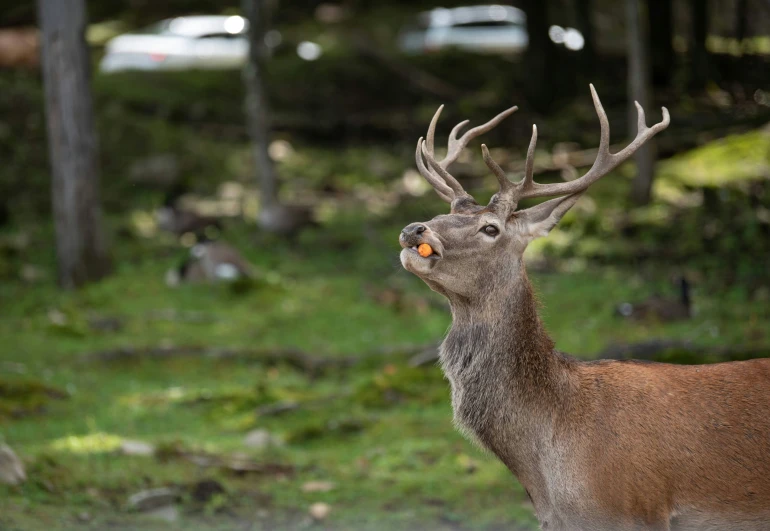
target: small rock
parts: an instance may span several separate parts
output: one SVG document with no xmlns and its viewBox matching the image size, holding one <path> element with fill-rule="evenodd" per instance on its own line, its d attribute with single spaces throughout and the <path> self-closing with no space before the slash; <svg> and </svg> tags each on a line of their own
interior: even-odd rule
<svg viewBox="0 0 770 531">
<path fill-rule="evenodd" d="M 156 449 L 154 445 L 141 441 L 129 440 L 125 440 L 121 443 L 120 452 L 125 455 L 136 456 L 154 456 Z"/>
<path fill-rule="evenodd" d="M 311 505 L 309 509 L 309 513 L 312 518 L 317 521 L 321 521 L 327 518 L 331 511 L 331 506 L 328 504 L 322 502 L 318 502 Z"/>
<path fill-rule="evenodd" d="M 327 481 L 310 481 L 302 484 L 302 491 L 307 493 L 320 492 L 327 492 L 333 490 L 335 486 L 334 483 Z"/>
<path fill-rule="evenodd" d="M 251 448 L 262 449 L 266 448 L 269 446 L 281 446 L 281 441 L 266 430 L 262 429 L 254 429 L 245 436 L 244 445 Z"/>
<path fill-rule="evenodd" d="M 178 493 L 176 489 L 166 488 L 158 488 L 138 492 L 130 497 L 128 501 L 128 508 L 142 512 L 146 512 L 166 507 L 174 504 L 178 497 Z"/>
<path fill-rule="evenodd" d="M 89 522 L 92 518 L 91 514 L 86 511 L 84 511 L 77 514 L 77 519 L 81 522 Z"/>
<path fill-rule="evenodd" d="M 24 467 L 21 461 L 10 447 L 4 444 L 0 444 L 0 483 L 11 485 L 18 485 L 22 483 L 27 479 Z"/>
</svg>

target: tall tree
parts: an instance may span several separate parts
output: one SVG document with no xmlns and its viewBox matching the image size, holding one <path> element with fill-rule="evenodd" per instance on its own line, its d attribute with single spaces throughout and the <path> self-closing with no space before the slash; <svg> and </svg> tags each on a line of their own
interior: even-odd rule
<svg viewBox="0 0 770 531">
<path fill-rule="evenodd" d="M 247 124 L 253 147 L 254 156 L 258 170 L 262 208 L 271 208 L 278 204 L 278 183 L 275 167 L 268 151 L 269 146 L 270 118 L 268 105 L 263 82 L 264 66 L 267 55 L 267 48 L 264 39 L 267 27 L 268 10 L 265 0 L 243 0 L 242 9 L 249 23 L 249 59 L 244 68 L 243 74 L 246 92 L 246 106 Z"/>
<path fill-rule="evenodd" d="M 647 6 L 649 37 L 649 42 L 654 44 L 650 47 L 651 53 L 652 83 L 656 86 L 664 87 L 670 85 L 676 58 L 673 46 L 673 0 L 647 0 Z"/>
<path fill-rule="evenodd" d="M 312 216 L 309 209 L 294 205 L 290 206 L 282 204 L 279 198 L 279 181 L 275 166 L 269 154 L 270 132 L 270 117 L 269 106 L 263 78 L 268 51 L 265 41 L 265 35 L 269 27 L 270 13 L 277 3 L 277 0 L 242 0 L 242 9 L 249 23 L 249 59 L 244 68 L 243 76 L 246 95 L 246 117 L 259 179 L 260 195 L 260 212 L 258 221 L 261 228 L 269 232 L 291 234 L 306 225 L 312 223 Z"/>
<path fill-rule="evenodd" d="M 593 0 L 576 0 L 576 13 L 577 25 L 584 38 L 584 46 L 582 52 L 582 66 L 581 70 L 584 75 L 590 75 L 595 71 L 596 63 L 596 57 L 595 34 L 593 20 Z"/>
<path fill-rule="evenodd" d="M 548 111 L 558 87 L 555 82 L 557 73 L 555 64 L 556 52 L 554 45 L 548 36 L 549 22 L 547 0 L 525 0 L 523 4 L 527 17 L 527 28 L 529 39 L 528 47 L 525 53 L 525 63 L 527 71 L 527 93 L 528 100 L 535 109 L 542 111 Z"/>
<path fill-rule="evenodd" d="M 691 28 L 690 51 L 690 71 L 689 80 L 691 88 L 699 89 L 704 88 L 709 77 L 709 58 L 706 46 L 706 42 L 709 24 L 709 4 L 708 0 L 690 0 Z"/>
<path fill-rule="evenodd" d="M 735 37 L 739 46 L 741 54 L 743 54 L 744 47 L 742 42 L 746 39 L 748 31 L 748 0 L 738 0 L 735 15 Z"/>
<path fill-rule="evenodd" d="M 100 278 L 108 273 L 110 265 L 104 233 L 100 200 L 98 158 L 89 74 L 90 70 L 89 55 L 84 35 L 86 24 L 86 9 L 84 0 L 37 0 L 37 6 L 42 38 L 42 69 L 45 88 L 45 101 L 50 160 L 52 175 L 52 194 L 59 282 L 62 287 L 70 289 Z"/>
<path fill-rule="evenodd" d="M 649 44 L 642 11 L 646 7 L 643 0 L 626 0 L 628 72 L 628 88 L 629 100 L 638 102 L 645 109 L 650 109 L 649 66 L 648 56 Z M 634 203 L 643 205 L 650 203 L 656 153 L 653 141 L 649 141 L 635 153 L 635 159 L 637 166 L 637 174 L 632 184 L 631 197 Z M 637 128 L 637 110 L 633 104 L 629 112 L 629 136 L 635 137 Z"/>
</svg>

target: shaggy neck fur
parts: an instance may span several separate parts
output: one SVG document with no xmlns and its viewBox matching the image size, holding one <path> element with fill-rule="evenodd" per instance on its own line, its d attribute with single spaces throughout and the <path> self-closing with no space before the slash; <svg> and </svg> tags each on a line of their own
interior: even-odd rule
<svg viewBox="0 0 770 531">
<path fill-rule="evenodd" d="M 544 478 L 538 465 L 543 442 L 555 434 L 555 421 L 568 405 L 575 391 L 574 362 L 556 351 L 537 314 L 537 303 L 522 264 L 514 269 L 507 289 L 496 289 L 478 300 L 472 301 L 450 298 L 454 322 L 442 346 L 440 356 L 443 369 L 452 386 L 452 400 L 456 425 L 499 457 L 530 491 L 545 489 Z"/>
</svg>

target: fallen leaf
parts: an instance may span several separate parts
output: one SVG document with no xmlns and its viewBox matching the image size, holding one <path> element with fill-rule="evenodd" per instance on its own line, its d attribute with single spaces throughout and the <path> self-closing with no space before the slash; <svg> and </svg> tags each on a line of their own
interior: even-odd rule
<svg viewBox="0 0 770 531">
<path fill-rule="evenodd" d="M 328 492 L 334 489 L 335 485 L 329 481 L 310 481 L 302 484 L 302 491 L 307 493 L 320 492 Z"/>
</svg>

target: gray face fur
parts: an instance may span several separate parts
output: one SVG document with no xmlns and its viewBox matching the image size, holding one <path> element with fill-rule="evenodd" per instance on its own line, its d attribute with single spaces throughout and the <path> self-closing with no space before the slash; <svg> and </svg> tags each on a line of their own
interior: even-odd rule
<svg viewBox="0 0 770 531">
<path fill-rule="evenodd" d="M 420 277 L 434 290 L 451 299 L 460 298 L 468 300 L 487 296 L 497 279 L 510 268 L 521 245 L 517 245 L 515 219 L 508 222 L 492 212 L 484 212 L 479 214 L 456 214 L 442 215 L 422 224 L 427 228 L 417 240 L 402 235 L 400 240 L 404 248 L 401 253 L 401 262 L 406 269 Z M 421 243 L 429 243 L 434 250 L 434 254 L 426 258 L 419 255 L 412 247 Z"/>
<path fill-rule="evenodd" d="M 486 300 L 494 290 L 498 290 L 515 281 L 520 268 L 522 256 L 529 242 L 538 236 L 545 235 L 577 200 L 581 194 L 574 195 L 547 201 L 529 209 L 511 213 L 509 205 L 493 205 L 488 207 L 470 206 L 457 213 L 438 216 L 429 221 L 407 226 L 401 234 L 399 240 L 403 248 L 400 257 L 403 267 L 423 279 L 430 288 L 444 295 L 451 301 L 471 303 Z M 434 250 L 434 254 L 426 258 L 419 255 L 414 248 L 422 243 L 428 243 Z M 418 234 L 411 230 L 416 225 L 422 225 L 426 229 Z"/>
</svg>

